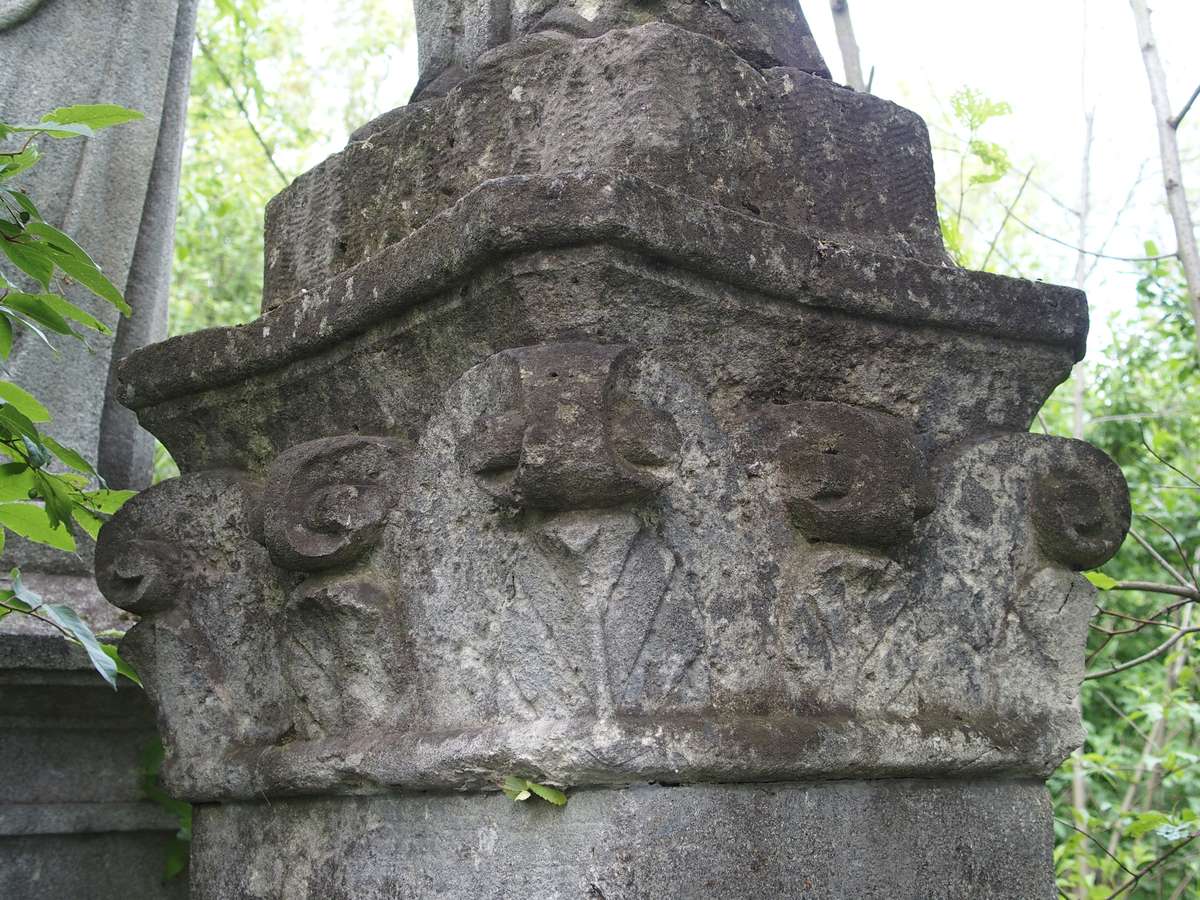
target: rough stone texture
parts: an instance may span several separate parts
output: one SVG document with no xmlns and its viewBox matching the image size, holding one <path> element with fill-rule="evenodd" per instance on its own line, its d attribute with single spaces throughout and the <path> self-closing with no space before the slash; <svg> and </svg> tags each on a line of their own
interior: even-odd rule
<svg viewBox="0 0 1200 900">
<path fill-rule="evenodd" d="M 1078 291 L 952 269 L 940 258 L 925 130 L 912 115 L 794 69 L 762 68 L 730 37 L 681 26 L 655 6 L 647 24 L 602 30 L 601 36 L 497 33 L 501 46 L 474 57 L 492 39 L 422 20 L 422 42 L 465 54 L 426 84 L 427 100 L 385 116 L 274 203 L 268 226 L 266 313 L 254 324 L 182 337 L 135 353 L 121 368 L 122 398 L 167 445 L 186 474 L 135 498 L 101 532 L 96 572 L 108 598 L 142 617 L 125 644 L 147 682 L 168 742 L 167 782 L 200 810 L 194 888 L 203 896 L 490 897 L 1053 896 L 1044 778 L 1081 739 L 1076 702 L 1093 587 L 1077 572 L 1115 553 L 1130 523 L 1127 491 L 1117 466 L 1086 444 L 1027 433 L 1036 410 L 1084 352 L 1087 306 Z M 565 812 L 486 796 L 508 774 L 562 786 L 573 796 Z M 435 21 L 504 22 L 512 9 L 446 6 Z"/>
<path fill-rule="evenodd" d="M 188 895 L 184 880 L 162 883 L 167 844 L 179 825 L 158 806 L 144 799 L 139 781 L 142 755 L 156 739 L 152 712 L 141 690 L 125 685 L 116 693 L 96 677 L 82 651 L 72 648 L 55 635 L 0 635 L 0 750 L 5 760 L 5 777 L 0 785 L 0 896 L 14 900 L 58 900 L 69 897 L 108 898 L 181 898 Z"/>
<path fill-rule="evenodd" d="M 57 358 L 29 333 L 19 333 L 10 365 L 13 379 L 36 391 L 56 416 L 50 432 L 94 461 L 103 457 L 100 418 L 111 361 L 165 335 L 167 297 L 196 0 L 140 0 L 115 7 L 106 0 L 45 0 L 19 22 L 0 22 L 0 94 L 5 121 L 33 121 L 56 107 L 79 103 L 115 102 L 145 113 L 145 119 L 86 141 L 63 141 L 46 148 L 44 160 L 21 180 L 48 221 L 67 230 L 89 252 L 117 287 L 125 291 L 136 315 L 123 321 L 109 305 L 74 288 L 71 298 L 115 329 L 115 338 L 90 337 L 93 352 L 65 341 Z M 108 476 L 121 486 L 142 487 L 149 483 L 152 439 L 113 403 L 107 414 L 114 419 L 105 437 L 115 445 Z"/>
<path fill-rule="evenodd" d="M 728 0 L 719 6 L 682 0 L 515 0 L 416 0 L 414 8 L 419 34 L 419 82 L 414 98 L 444 93 L 462 81 L 469 71 L 488 69 L 499 57 L 533 55 L 552 45 L 601 35 L 614 28 L 660 21 L 715 38 L 759 68 L 784 65 L 828 77 L 828 72 L 798 4 L 789 0 Z"/>
<path fill-rule="evenodd" d="M 447 97 L 406 106 L 358 130 L 348 147 L 299 179 L 270 203 L 267 213 L 264 309 L 275 306 L 403 239 L 487 178 L 609 168 L 626 172 L 694 198 L 792 228 L 818 228 L 825 239 L 854 235 L 858 244 L 939 264 L 945 258 L 936 216 L 932 162 L 925 123 L 909 111 L 792 68 L 757 69 L 720 42 L 669 25 L 655 24 L 555 46 L 536 55 L 508 58 L 468 79 Z"/>
<path fill-rule="evenodd" d="M 1042 785 L 1029 782 L 853 781 L 804 785 L 660 787 L 578 791 L 565 808 L 519 806 L 500 796 L 417 795 L 202 806 L 196 816 L 195 896 L 207 900 L 287 897 L 291 900 L 348 900 L 361 897 L 574 900 L 777 900 L 781 898 L 884 898 L 888 900 L 1045 899 L 1056 897 L 1051 866 L 1050 802 Z"/>
</svg>

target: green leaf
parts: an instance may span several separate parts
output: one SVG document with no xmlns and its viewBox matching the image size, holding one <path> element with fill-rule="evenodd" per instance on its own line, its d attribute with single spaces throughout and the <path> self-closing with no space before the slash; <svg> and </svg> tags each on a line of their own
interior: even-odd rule
<svg viewBox="0 0 1200 900">
<path fill-rule="evenodd" d="M 1148 811 L 1138 815 L 1128 829 L 1127 834 L 1134 838 L 1139 837 L 1164 825 L 1169 824 L 1170 820 L 1168 816 L 1160 812 L 1154 811 Z"/>
<path fill-rule="evenodd" d="M 69 606 L 44 603 L 38 611 L 67 631 L 83 646 L 94 668 L 115 691 L 117 687 L 116 680 L 118 665 L 101 646 L 90 629 Z"/>
<path fill-rule="evenodd" d="M 180 876 L 187 868 L 189 860 L 189 839 L 176 835 L 171 841 L 168 847 L 162 876 L 165 881 L 170 881 Z"/>
<path fill-rule="evenodd" d="M 1099 571 L 1089 571 L 1083 573 L 1090 582 L 1099 589 L 1103 591 L 1107 591 L 1111 590 L 1117 586 L 1118 581 Z"/>
<path fill-rule="evenodd" d="M 17 312 L 5 308 L 0 303 L 0 314 L 19 322 L 35 334 L 51 351 L 56 357 L 58 354 L 58 349 L 49 340 L 43 331 L 35 324 Z"/>
<path fill-rule="evenodd" d="M 500 786 L 503 793 L 512 800 L 522 802 L 528 800 L 533 794 L 557 806 L 564 806 L 567 802 L 567 798 L 564 793 L 555 789 L 529 780 L 507 775 Z"/>
<path fill-rule="evenodd" d="M 76 451 L 61 444 L 48 436 L 42 435 L 42 442 L 63 464 L 76 471 L 95 477 L 99 477 L 92 465 Z"/>
<path fill-rule="evenodd" d="M 12 462 L 0 466 L 0 502 L 13 501 L 24 501 L 30 499 L 30 491 L 34 489 L 34 473 L 25 462 Z"/>
<path fill-rule="evenodd" d="M 136 495 L 137 491 L 127 490 L 113 490 L 104 489 L 83 494 L 89 507 L 93 511 L 109 515 L 116 513 L 127 500 Z"/>
<path fill-rule="evenodd" d="M 130 315 L 132 310 L 115 287 L 102 273 L 90 256 L 63 232 L 44 222 L 31 222 L 26 228 L 26 232 L 42 239 L 54 264 L 94 293 L 109 302 L 125 315 Z"/>
<path fill-rule="evenodd" d="M 40 434 L 32 421 L 13 405 L 4 401 L 0 406 L 0 428 L 9 431 L 12 435 L 25 437 L 36 446 L 40 446 Z"/>
<path fill-rule="evenodd" d="M 33 396 L 13 383 L 5 381 L 0 381 L 0 399 L 16 408 L 32 423 L 49 421 L 51 417 L 48 410 Z"/>
<path fill-rule="evenodd" d="M 516 800 L 521 800 L 528 799 L 529 794 L 526 788 L 526 784 L 525 779 L 517 778 L 513 776 L 506 776 L 501 785 L 501 789 L 509 799 Z"/>
<path fill-rule="evenodd" d="M 118 646 L 108 643 L 100 643 L 99 645 L 102 651 L 115 663 L 117 673 L 138 685 L 139 687 L 143 686 L 139 676 L 134 668 L 120 656 Z"/>
<path fill-rule="evenodd" d="M 57 139 L 66 139 L 78 137 L 89 137 L 93 135 L 93 130 L 85 124 L 79 123 L 70 123 L 56 124 L 40 123 L 38 124 L 23 124 L 8 126 L 13 132 L 22 133 L 43 133 L 50 137 Z"/>
<path fill-rule="evenodd" d="M 102 520 L 88 511 L 77 506 L 72 509 L 72 516 L 75 520 L 93 540 L 97 540 L 100 528 L 104 524 Z"/>
<path fill-rule="evenodd" d="M 70 531 L 61 525 L 55 527 L 51 525 L 47 510 L 38 504 L 26 502 L 22 503 L 0 503 L 0 525 L 29 540 L 69 552 L 74 552 L 76 548 L 75 540 Z"/>
<path fill-rule="evenodd" d="M 109 335 L 113 333 L 111 328 L 102 321 L 69 301 L 60 295 L 52 293 L 44 293 L 37 295 L 39 299 L 57 312 L 66 319 L 70 319 L 102 334 Z"/>
<path fill-rule="evenodd" d="M 42 299 L 50 294 L 37 295 L 20 292 L 8 292 L 0 302 L 7 307 L 59 334 L 74 335 L 75 333 L 69 324 L 60 313 Z"/>
<path fill-rule="evenodd" d="M 46 290 L 48 290 L 54 269 L 55 261 L 48 254 L 44 247 L 36 242 L 30 242 L 0 238 L 0 247 L 14 265 L 32 278 Z"/>
<path fill-rule="evenodd" d="M 567 804 L 568 797 L 562 792 L 556 789 L 530 781 L 531 782 L 527 782 L 529 790 L 546 801 L 558 806 L 563 806 Z"/>
<path fill-rule="evenodd" d="M 114 104 L 82 104 L 58 108 L 42 117 L 42 122 L 53 123 L 61 125 L 72 124 L 82 124 L 93 130 L 98 130 L 129 122 L 144 119 L 144 113 Z"/>
<path fill-rule="evenodd" d="M 36 144 L 31 144 L 22 151 L 9 155 L 0 155 L 0 181 L 9 179 L 29 169 L 38 162 L 40 153 Z"/>
<path fill-rule="evenodd" d="M 9 188 L 2 188 L 0 192 L 16 203 L 31 220 L 42 220 L 41 214 L 25 192 L 20 190 Z"/>
<path fill-rule="evenodd" d="M 0 313 L 0 357 L 6 360 L 10 357 L 13 339 L 13 331 L 11 321 L 7 315 Z"/>
<path fill-rule="evenodd" d="M 46 513 L 52 528 L 57 528 L 60 524 L 69 522 L 76 504 L 71 495 L 71 485 L 60 476 L 42 471 L 35 471 L 34 476 L 37 495 L 44 501 Z"/>
</svg>

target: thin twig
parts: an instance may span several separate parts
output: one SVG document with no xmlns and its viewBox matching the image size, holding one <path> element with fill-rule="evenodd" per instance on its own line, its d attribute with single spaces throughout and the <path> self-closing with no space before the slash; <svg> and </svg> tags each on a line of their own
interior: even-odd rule
<svg viewBox="0 0 1200 900">
<path fill-rule="evenodd" d="M 4 602 L 0 601 L 0 608 L 7 610 L 11 613 L 17 613 L 27 615 L 39 621 L 45 622 L 57 629 L 69 640 L 74 643 L 79 642 L 75 635 L 52 620 L 37 614 L 37 608 L 30 610 L 24 610 Z"/>
<path fill-rule="evenodd" d="M 1131 528 L 1129 533 L 1131 537 L 1145 549 L 1151 557 L 1182 585 L 1190 588 L 1195 586 L 1181 574 L 1149 543 L 1147 539 L 1136 530 Z"/>
<path fill-rule="evenodd" d="M 1113 900 L 1137 884 L 1144 876 L 1152 871 L 1180 850 L 1187 846 L 1200 835 L 1200 830 L 1191 834 L 1187 838 L 1164 853 L 1144 867 L 1129 880 L 1118 887 L 1116 891 L 1109 895 L 1105 900 Z"/>
<path fill-rule="evenodd" d="M 1032 226 L 1013 214 L 1012 219 L 1031 232 L 1045 239 L 1078 253 L 1097 258 L 1123 262 L 1151 262 L 1177 258 L 1178 252 L 1154 256 L 1146 256 L 1136 257 L 1112 255 L 1083 249 L 1045 233 Z"/>
<path fill-rule="evenodd" d="M 998 230 L 992 240 L 986 255 L 979 269 L 986 270 L 987 266 L 999 240 L 1013 215 L 1013 211 L 1019 203 L 1030 181 L 1033 171 L 1031 166 L 1024 179 L 1011 206 L 1005 207 L 1005 215 Z"/>
<path fill-rule="evenodd" d="M 1134 581 L 1121 581 L 1108 590 L 1127 590 L 1166 594 L 1189 598 L 1189 600 L 1200 600 L 1200 592 L 1194 588 L 1152 582 Z M 1181 603 L 1167 609 L 1178 608 Z"/>
<path fill-rule="evenodd" d="M 197 43 L 203 55 L 213 66 L 218 76 L 228 89 L 236 104 L 241 112 L 243 118 L 262 149 L 268 161 L 281 180 L 285 187 L 289 184 L 290 180 L 276 162 L 271 149 L 255 125 L 247 108 L 239 96 L 235 87 L 225 73 L 211 52 L 203 39 L 197 35 Z"/>
<path fill-rule="evenodd" d="M 1178 130 L 1184 119 L 1200 95 L 1200 85 L 1198 85 L 1180 112 L 1169 120 L 1169 124 L 1172 129 Z"/>
<path fill-rule="evenodd" d="M 1191 585 L 1199 590 L 1200 586 L 1190 565 L 1187 554 L 1174 532 L 1151 515 L 1143 513 L 1139 517 L 1146 519 L 1165 533 L 1173 544 L 1179 556 Z"/>
<path fill-rule="evenodd" d="M 1084 680 L 1094 680 L 1110 676 L 1135 667 L 1158 657 L 1167 652 L 1184 637 L 1191 634 L 1200 633 L 1200 627 L 1182 628 L 1157 647 L 1141 656 L 1105 670 L 1089 673 L 1084 676 Z"/>
<path fill-rule="evenodd" d="M 1141 441 L 1144 448 L 1159 462 L 1199 488 L 1200 482 L 1165 459 L 1155 451 L 1146 439 L 1144 429 L 1141 434 Z"/>
<path fill-rule="evenodd" d="M 1135 876 L 1137 874 L 1124 865 L 1118 857 L 1108 851 L 1100 841 L 1088 832 L 1074 824 L 1058 817 L 1053 817 L 1056 821 L 1071 828 L 1088 839 L 1099 847 L 1130 876 Z"/>
</svg>

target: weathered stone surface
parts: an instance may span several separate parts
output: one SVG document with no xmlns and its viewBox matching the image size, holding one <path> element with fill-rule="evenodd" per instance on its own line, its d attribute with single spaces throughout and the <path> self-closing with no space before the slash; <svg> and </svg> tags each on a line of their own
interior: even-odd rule
<svg viewBox="0 0 1200 900">
<path fill-rule="evenodd" d="M 818 399 L 871 406 L 911 420 L 923 443 L 946 445 L 975 432 L 1021 430 L 1081 352 L 1088 327 L 1083 295 L 1070 289 L 933 266 L 841 247 L 714 206 L 703 206 L 628 176 L 588 173 L 554 178 L 515 178 L 489 182 L 408 239 L 250 325 L 185 335 L 133 355 L 123 368 L 124 398 L 186 469 L 235 466 L 262 469 L 282 450 L 317 435 L 390 434 L 413 440 L 453 378 L 497 351 L 567 336 L 652 348 L 711 392 L 718 417 L 731 420 L 758 403 Z"/>
<path fill-rule="evenodd" d="M 473 69 L 487 69 L 500 55 L 525 55 L 556 43 L 598 36 L 614 28 L 660 21 L 717 39 L 760 69 L 783 65 L 828 77 L 828 73 L 798 3 L 787 0 L 728 0 L 719 7 L 687 0 L 592 0 L 580 3 L 575 0 L 521 0 L 498 3 L 486 0 L 419 0 L 414 5 L 418 34 L 420 80 L 413 99 L 430 95 L 435 82 L 451 86 Z"/>
<path fill-rule="evenodd" d="M 115 693 L 95 675 L 82 650 L 72 647 L 55 635 L 0 635 L 0 751 L 4 754 L 6 775 L 0 787 L 0 895 L 15 900 L 60 900 L 67 897 L 146 899 L 187 897 L 186 880 L 162 883 L 168 841 L 180 826 L 165 810 L 144 798 L 140 781 L 144 753 L 157 740 L 152 712 L 142 692 L 128 683 Z"/>
<path fill-rule="evenodd" d="M 1081 739 L 1076 698 L 1094 589 L 1077 571 L 1115 553 L 1129 521 L 1121 474 L 1084 444 L 1026 433 L 1035 412 L 1084 351 L 1087 306 L 1078 291 L 950 269 L 940 258 L 924 129 L 909 115 L 788 68 L 756 69 L 732 39 L 662 22 L 614 29 L 596 5 L 599 36 L 527 30 L 526 8 L 438 7 L 465 30 L 422 32 L 454 55 L 424 88 L 445 95 L 388 115 L 275 203 L 269 225 L 267 311 L 255 324 L 180 338 L 135 354 L 122 367 L 123 396 L 188 473 L 133 500 L 100 534 L 101 583 L 119 605 L 146 612 L 125 643 L 150 686 L 170 743 L 166 779 L 180 795 L 199 802 L 195 888 L 205 897 L 961 897 L 1053 897 L 1047 796 L 1038 784 Z M 566 811 L 487 796 L 510 774 L 568 789 Z M 170 602 L 150 589 L 167 572 Z"/>
<path fill-rule="evenodd" d="M 1052 841 L 1050 801 L 1043 787 L 1036 783 L 944 780 L 752 786 L 657 787 L 579 791 L 565 808 L 519 806 L 500 796 L 407 795 L 398 797 L 303 800 L 269 806 L 265 802 L 199 807 L 196 815 L 195 897 L 214 900 L 287 897 L 296 900 L 348 900 L 361 897 L 574 900 L 782 900 L 786 898 L 886 898 L 890 900 L 1047 900 L 1056 896 L 1050 860 Z"/>
<path fill-rule="evenodd" d="M 267 211 L 264 310 L 309 290 L 413 233 L 485 180 L 514 175 L 550 175 L 582 170 L 611 169 L 629 173 L 688 196 L 787 227 L 817 229 L 823 238 L 941 264 L 945 257 L 937 223 L 932 163 L 925 124 L 910 111 L 793 68 L 758 70 L 717 41 L 669 25 L 655 24 L 555 46 L 531 56 L 508 59 L 468 79 L 446 97 L 401 108 L 360 129 L 346 149 L 303 176 L 271 202 Z"/>
<path fill-rule="evenodd" d="M 369 437 L 325 438 L 284 452 L 268 474 L 262 501 L 254 478 L 199 473 L 141 495 L 105 527 L 99 556 L 101 584 L 124 607 L 153 614 L 146 581 L 172 572 L 166 596 L 190 598 L 187 607 L 146 617 L 127 640 L 128 651 L 153 684 L 171 686 L 159 706 L 219 710 L 221 717 L 166 715 L 172 742 L 171 783 L 187 797 L 215 799 L 333 790 L 350 777 L 360 789 L 486 787 L 515 769 L 565 784 L 773 780 L 947 772 L 1048 773 L 1080 738 L 1074 700 L 1093 588 L 1062 559 L 1076 532 L 1049 541 L 1044 472 L 1065 472 L 1107 495 L 1124 490 L 1115 470 L 1098 467 L 1085 444 L 1019 433 L 934 451 L 930 464 L 900 420 L 834 403 L 764 404 L 722 423 L 703 389 L 653 355 L 624 346 L 571 342 L 502 352 L 465 373 L 447 392 L 416 442 L 406 448 Z M 220 645 L 185 638 L 212 627 L 222 609 Z M 264 540 L 287 573 L 258 563 Z M 262 656 L 245 652 L 250 640 L 288 651 Z M 1104 535 L 1120 535 L 1128 519 L 1103 524 Z M 829 446 L 851 458 L 831 466 Z"/>
</svg>

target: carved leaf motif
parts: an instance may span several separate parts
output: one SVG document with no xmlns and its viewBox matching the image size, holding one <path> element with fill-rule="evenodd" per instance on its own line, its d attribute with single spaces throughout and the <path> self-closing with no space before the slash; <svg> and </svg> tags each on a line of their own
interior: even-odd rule
<svg viewBox="0 0 1200 900">
<path fill-rule="evenodd" d="M 675 567 L 674 555 L 653 533 L 642 531 L 633 542 L 619 579 L 612 587 L 604 611 L 604 628 L 609 674 L 615 697 L 626 703 L 635 702 L 637 692 L 630 689 L 636 666 L 643 654 L 660 610 Z"/>
<path fill-rule="evenodd" d="M 509 584 L 509 598 L 502 608 L 499 660 L 518 695 L 518 706 L 528 715 L 563 717 L 593 712 L 595 707 L 587 677 L 588 646 L 584 617 L 568 591 L 547 570 L 540 568 L 515 572 Z"/>
</svg>

